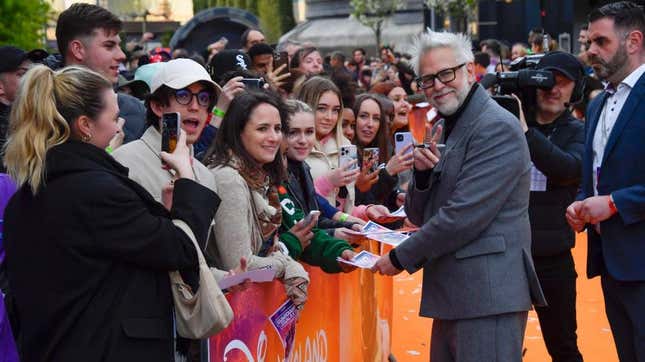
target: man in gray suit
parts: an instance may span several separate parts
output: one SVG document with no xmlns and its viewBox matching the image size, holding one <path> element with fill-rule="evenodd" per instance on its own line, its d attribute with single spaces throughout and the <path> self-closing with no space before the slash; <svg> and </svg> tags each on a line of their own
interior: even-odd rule
<svg viewBox="0 0 645 362">
<path fill-rule="evenodd" d="M 414 177 L 410 184 L 406 202 L 406 213 L 412 222 L 421 226 L 419 231 L 379 260 L 372 270 L 388 275 L 396 275 L 404 269 L 411 273 L 423 268 L 424 274 L 420 315 L 434 318 L 431 343 L 431 361 L 484 362 L 506 362 L 521 361 L 522 345 L 528 310 L 533 304 L 546 305 L 535 273 L 530 252 L 531 235 L 528 213 L 530 174 L 530 155 L 518 119 L 501 107 L 475 82 L 473 56 L 470 39 L 464 35 L 431 32 L 422 35 L 418 41 L 414 64 L 420 77 L 417 83 L 446 122 L 428 140 L 428 147 L 415 147 Z M 439 141 L 446 143 L 442 154 L 437 147 Z"/>
</svg>

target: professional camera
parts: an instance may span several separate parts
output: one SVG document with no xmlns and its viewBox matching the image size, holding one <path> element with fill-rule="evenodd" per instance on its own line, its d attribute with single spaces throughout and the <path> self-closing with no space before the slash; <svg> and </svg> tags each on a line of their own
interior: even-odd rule
<svg viewBox="0 0 645 362">
<path fill-rule="evenodd" d="M 508 94 L 514 94 L 520 98 L 525 116 L 530 117 L 535 113 L 536 101 L 536 89 L 550 90 L 555 84 L 555 79 L 552 71 L 540 70 L 536 70 L 535 68 L 544 54 L 538 54 L 522 57 L 517 59 L 510 64 L 508 72 L 500 72 L 485 76 L 481 83 L 486 88 L 493 87 L 493 98 L 502 106 L 519 117 L 519 107 L 516 101 Z"/>
</svg>

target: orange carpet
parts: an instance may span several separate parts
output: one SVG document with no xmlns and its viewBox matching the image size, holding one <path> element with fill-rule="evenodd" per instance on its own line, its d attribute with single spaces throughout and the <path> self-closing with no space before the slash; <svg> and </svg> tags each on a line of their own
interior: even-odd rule
<svg viewBox="0 0 645 362">
<path fill-rule="evenodd" d="M 573 251 L 577 271 L 579 276 L 577 282 L 577 301 L 578 343 L 585 362 L 618 362 L 615 348 L 605 313 L 599 277 L 591 280 L 585 277 L 586 257 L 586 234 L 579 234 L 577 240 L 576 247 Z M 413 275 L 409 275 L 405 272 L 394 278 L 394 311 L 392 331 L 392 351 L 398 362 L 429 361 L 429 344 L 432 320 L 418 316 L 422 281 L 422 273 L 418 272 Z M 526 353 L 523 361 L 530 362 L 547 362 L 551 360 L 545 348 L 536 314 L 533 310 L 529 314 L 525 340 Z"/>
</svg>

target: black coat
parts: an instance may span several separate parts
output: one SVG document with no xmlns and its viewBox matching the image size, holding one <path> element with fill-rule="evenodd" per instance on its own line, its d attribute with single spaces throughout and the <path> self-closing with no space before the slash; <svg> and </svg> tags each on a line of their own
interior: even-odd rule
<svg viewBox="0 0 645 362">
<path fill-rule="evenodd" d="M 584 148 L 584 124 L 566 112 L 549 125 L 532 125 L 526 133 L 526 137 L 529 147 L 532 163 L 547 177 L 547 186 L 546 191 L 532 191 L 530 195 L 529 212 L 532 236 L 532 254 L 537 257 L 554 255 L 565 252 L 572 248 L 576 242 L 574 233 L 567 223 L 565 217 L 566 208 L 574 201 L 581 180 L 582 160 Z"/>
<path fill-rule="evenodd" d="M 170 219 L 183 219 L 191 228 L 202 248 L 219 199 L 216 194 L 192 181 L 181 179 L 175 182 L 172 211 L 168 212 L 141 187 L 127 178 L 127 170 L 104 151 L 91 145 L 78 142 L 68 142 L 50 150 L 47 155 L 46 185 L 34 197 L 29 187 L 23 186 L 12 198 L 6 210 L 4 227 L 10 288 L 20 324 L 19 344 L 22 362 L 61 361 L 174 361 L 173 342 L 172 302 L 168 271 L 179 269 L 195 278 L 197 270 L 197 256 L 192 242 Z"/>
</svg>

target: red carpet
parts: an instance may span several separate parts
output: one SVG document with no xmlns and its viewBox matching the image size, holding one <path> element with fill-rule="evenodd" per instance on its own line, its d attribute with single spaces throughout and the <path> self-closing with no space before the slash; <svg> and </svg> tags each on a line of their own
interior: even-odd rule
<svg viewBox="0 0 645 362">
<path fill-rule="evenodd" d="M 618 360 L 604 309 L 604 305 L 599 278 L 590 280 L 585 277 L 586 257 L 586 234 L 579 234 L 577 240 L 576 247 L 573 251 L 577 271 L 579 276 L 577 284 L 578 294 L 577 302 L 578 340 L 579 346 L 585 362 L 617 362 Z M 413 275 L 409 275 L 405 272 L 394 278 L 394 313 L 392 331 L 392 350 L 398 362 L 429 361 L 429 344 L 432 319 L 423 318 L 418 316 L 422 281 L 422 273 L 418 272 Z M 527 351 L 523 361 L 530 362 L 548 362 L 550 358 L 545 348 L 536 314 L 532 310 L 529 315 L 525 339 L 525 347 Z"/>
</svg>

